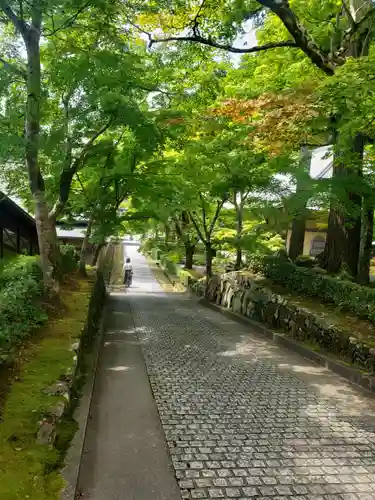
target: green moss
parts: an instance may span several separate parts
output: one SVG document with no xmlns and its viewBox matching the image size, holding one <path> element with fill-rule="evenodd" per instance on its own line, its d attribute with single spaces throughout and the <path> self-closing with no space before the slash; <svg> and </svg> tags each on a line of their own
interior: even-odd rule
<svg viewBox="0 0 375 500">
<path fill-rule="evenodd" d="M 327 325 L 331 325 L 336 326 L 350 337 L 355 337 L 364 342 L 372 347 L 375 346 L 375 325 L 365 320 L 360 319 L 355 315 L 348 312 L 342 312 L 339 308 L 329 304 L 321 304 L 318 300 L 299 294 L 291 292 L 280 286 L 275 285 L 271 283 L 265 283 L 266 287 L 283 296 L 293 305 L 306 310 L 317 315 Z"/>
<path fill-rule="evenodd" d="M 202 271 L 201 273 L 200 271 L 193 269 L 189 270 L 184 268 L 185 269 L 181 269 L 180 274 L 180 276 L 185 277 L 190 277 L 194 279 L 199 279 L 203 277 Z"/>
<path fill-rule="evenodd" d="M 346 279 L 327 275 L 327 273 L 317 268 L 309 269 L 300 267 L 283 258 L 276 256 L 268 256 L 263 259 L 259 271 L 273 282 L 297 293 L 301 293 L 306 296 L 315 297 L 318 301 L 333 305 L 341 310 L 349 312 L 360 318 L 375 322 L 375 294 L 374 289 L 362 286 Z"/>
<path fill-rule="evenodd" d="M 306 295 L 300 292 L 294 292 L 283 286 L 276 284 L 271 280 L 247 271 L 243 271 L 238 274 L 248 277 L 258 285 L 264 287 L 285 298 L 291 304 L 297 307 L 317 315 L 324 324 L 338 327 L 342 331 L 351 337 L 355 337 L 372 347 L 375 347 L 375 326 L 372 322 L 361 319 L 356 315 L 348 311 L 344 311 L 332 304 L 324 303 L 320 302 L 318 298 L 314 298 Z"/>
<path fill-rule="evenodd" d="M 43 393 L 43 389 L 55 382 L 70 368 L 72 361 L 72 353 L 70 349 L 73 342 L 80 337 L 86 317 L 91 291 L 91 284 L 83 279 L 74 290 L 66 289 L 62 291 L 62 306 L 64 316 L 50 320 L 38 336 L 39 342 L 29 346 L 24 352 L 18 377 L 14 380 L 4 406 L 3 421 L 0 426 L 0 498 L 8 500 L 57 500 L 63 484 L 58 468 L 61 463 L 62 455 L 75 431 L 75 424 L 71 421 L 65 421 L 58 427 L 58 435 L 55 448 L 37 443 L 36 438 L 38 423 L 46 410 L 53 406 L 60 398 Z"/>
</svg>

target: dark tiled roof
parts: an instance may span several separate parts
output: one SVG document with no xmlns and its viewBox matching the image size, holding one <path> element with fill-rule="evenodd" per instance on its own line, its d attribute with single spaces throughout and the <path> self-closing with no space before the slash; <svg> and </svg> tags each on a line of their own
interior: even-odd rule
<svg viewBox="0 0 375 500">
<path fill-rule="evenodd" d="M 7 195 L 0 191 L 0 214 L 4 214 L 8 217 L 18 218 L 23 224 L 35 227 L 35 219 L 30 215 L 22 208 L 9 198 Z"/>
</svg>

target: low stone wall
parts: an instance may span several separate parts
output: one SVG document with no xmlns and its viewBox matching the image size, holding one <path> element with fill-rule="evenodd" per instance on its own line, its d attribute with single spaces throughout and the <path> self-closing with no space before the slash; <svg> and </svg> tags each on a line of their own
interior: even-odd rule
<svg viewBox="0 0 375 500">
<path fill-rule="evenodd" d="M 349 361 L 359 365 L 371 373 L 375 372 L 375 349 L 346 331 L 329 324 L 320 316 L 295 304 L 259 283 L 260 279 L 239 273 L 233 272 L 219 276 L 214 276 L 209 283 L 206 299 L 223 307 L 252 319 L 264 322 L 274 329 L 279 329 L 284 331 L 286 335 L 298 341 L 313 342 L 329 352 L 343 357 Z M 205 288 L 204 280 L 190 284 L 190 290 L 199 296 L 204 296 Z"/>
<path fill-rule="evenodd" d="M 72 357 L 71 365 L 67 373 L 62 373 L 60 379 L 48 387 L 44 389 L 44 392 L 52 396 L 59 396 L 58 400 L 51 408 L 47 409 L 39 424 L 37 438 L 40 443 L 53 445 L 56 437 L 56 429 L 58 425 L 66 415 L 71 415 L 74 409 L 73 401 L 75 401 L 82 383 L 82 379 L 85 372 L 84 359 L 86 354 L 90 349 L 92 345 L 94 336 L 98 333 L 101 315 L 106 295 L 106 288 L 102 272 L 98 271 L 96 277 L 88 309 L 87 319 L 83 329 L 80 341 L 71 347 Z"/>
</svg>

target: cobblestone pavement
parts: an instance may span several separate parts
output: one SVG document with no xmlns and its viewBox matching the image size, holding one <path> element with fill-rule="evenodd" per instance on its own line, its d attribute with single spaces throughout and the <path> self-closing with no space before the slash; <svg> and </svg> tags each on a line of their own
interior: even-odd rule
<svg viewBox="0 0 375 500">
<path fill-rule="evenodd" d="M 200 306 L 193 301 L 177 294 L 164 295 L 141 256 L 136 256 L 133 249 L 134 286 L 129 296 L 137 331 L 141 341 L 152 388 L 182 494 L 183 499 L 267 499 L 364 500 L 375 499 L 375 404 L 372 397 L 318 366 L 251 333 L 244 327 Z"/>
</svg>

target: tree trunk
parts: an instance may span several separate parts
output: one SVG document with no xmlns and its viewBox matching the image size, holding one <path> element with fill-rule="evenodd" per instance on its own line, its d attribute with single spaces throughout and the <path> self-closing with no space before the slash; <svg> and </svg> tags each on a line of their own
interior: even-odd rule
<svg viewBox="0 0 375 500">
<path fill-rule="evenodd" d="M 348 194 L 349 204 L 349 214 L 347 210 L 345 217 L 344 230 L 344 245 L 343 264 L 352 277 L 356 277 L 358 272 L 361 238 L 362 199 L 361 186 L 358 185 L 362 182 L 362 165 L 364 150 L 364 140 L 362 135 L 358 134 L 352 141 L 351 153 L 353 156 L 353 164 L 345 168 L 345 174 L 349 180 L 349 186 L 355 186 L 356 191 L 349 190 Z"/>
<path fill-rule="evenodd" d="M 96 245 L 95 251 L 94 253 L 92 265 L 95 267 L 96 267 L 97 263 L 100 253 L 101 249 L 105 246 L 105 243 L 101 243 L 101 244 Z"/>
<path fill-rule="evenodd" d="M 212 262 L 214 254 L 211 242 L 205 242 L 206 260 L 206 267 L 205 288 L 205 295 L 206 299 L 208 297 L 209 287 L 209 283 L 212 276 Z"/>
<path fill-rule="evenodd" d="M 346 271 L 348 271 L 353 278 L 357 277 L 360 252 L 361 238 L 361 211 L 362 197 L 356 193 L 349 193 L 349 199 L 354 205 L 356 211 L 360 213 L 352 216 L 347 216 L 344 225 L 344 234 L 345 240 L 344 242 L 343 265 Z"/>
<path fill-rule="evenodd" d="M 236 251 L 236 255 L 235 270 L 240 270 L 242 267 L 242 248 L 239 246 L 237 246 Z"/>
<path fill-rule="evenodd" d="M 35 217 L 38 236 L 38 240 L 41 266 L 43 274 L 44 285 L 46 294 L 53 296 L 58 292 L 58 282 L 56 278 L 56 268 L 55 261 L 57 249 L 56 248 L 56 238 L 55 240 L 56 230 L 48 216 L 48 207 L 45 199 L 45 195 L 43 191 L 34 192 L 33 195 L 35 206 Z"/>
<path fill-rule="evenodd" d="M 362 228 L 361 239 L 360 256 L 358 266 L 357 282 L 363 285 L 367 285 L 369 283 L 370 273 L 370 264 L 372 252 L 373 229 L 374 219 L 374 207 L 372 202 L 368 197 L 364 197 L 364 206 L 362 218 Z"/>
<path fill-rule="evenodd" d="M 91 232 L 93 221 L 92 217 L 91 219 L 90 217 L 86 231 L 85 236 L 83 240 L 80 253 L 79 269 L 80 275 L 81 273 L 84 277 L 85 276 L 87 275 L 86 270 L 86 256 L 89 244 L 89 239 L 91 235 Z"/>
<path fill-rule="evenodd" d="M 54 267 L 55 278 L 60 281 L 62 277 L 61 262 L 61 257 L 60 246 L 57 234 L 56 223 L 56 217 L 51 217 L 51 213 L 49 213 L 49 221 L 51 234 L 52 254 L 52 259 Z"/>
<path fill-rule="evenodd" d="M 164 227 L 165 232 L 164 233 L 164 243 L 167 250 L 169 249 L 170 233 L 170 228 L 168 224 L 165 224 Z"/>
<path fill-rule="evenodd" d="M 214 250 L 213 252 L 212 244 L 209 242 L 205 244 L 206 254 L 206 276 L 208 279 L 212 277 L 212 263 L 214 255 Z"/>
<path fill-rule="evenodd" d="M 25 119 L 25 160 L 28 173 L 31 192 L 35 203 L 35 217 L 37 229 L 41 264 L 46 294 L 53 295 L 58 291 L 58 284 L 56 280 L 56 262 L 57 250 L 56 231 L 53 223 L 48 216 L 48 208 L 44 193 L 45 187 L 38 161 L 39 146 L 40 116 L 41 73 L 40 56 L 40 37 L 42 17 L 40 2 L 35 2 L 32 8 L 32 24 L 28 27 L 24 26 L 22 32 L 27 53 L 27 97 Z"/>
<path fill-rule="evenodd" d="M 373 20 L 370 15 L 365 21 L 364 19 L 369 12 L 373 9 L 373 0 L 349 0 L 349 8 L 352 19 L 354 23 L 358 24 L 357 31 L 351 42 L 348 53 L 348 55 L 354 58 L 358 58 L 369 55 L 369 49 L 372 37 L 371 35 L 373 30 Z"/>
<path fill-rule="evenodd" d="M 343 225 L 343 220 L 342 215 L 335 200 L 332 199 L 328 219 L 327 237 L 324 251 L 317 257 L 320 262 L 320 266 L 324 269 L 333 274 L 338 272 L 340 270 L 342 262 L 342 256 L 344 241 L 343 233 L 342 229 Z"/>
<path fill-rule="evenodd" d="M 191 245 L 190 243 L 186 243 L 185 246 L 185 268 L 189 270 L 193 269 L 193 262 L 195 250 L 195 245 Z"/>
<path fill-rule="evenodd" d="M 323 267 L 330 272 L 337 272 L 342 265 L 355 277 L 363 263 L 359 264 L 361 239 L 362 196 L 354 191 L 348 191 L 349 202 L 353 204 L 353 215 L 348 217 L 344 207 L 340 207 L 335 199 L 331 204 L 328 226 L 327 240 L 324 251 L 321 257 Z M 355 58 L 363 57 L 368 55 L 370 42 L 372 38 L 371 33 L 373 31 L 372 20 L 369 18 L 361 24 L 352 40 L 348 51 L 348 55 Z M 371 0 L 349 0 L 349 9 L 354 22 L 358 24 L 373 7 Z M 364 145 L 362 137 L 358 134 L 352 141 L 352 152 L 358 156 L 359 161 L 356 169 L 358 180 L 362 175 L 362 162 Z M 340 181 L 340 177 L 349 171 L 342 165 L 337 165 L 337 156 L 335 153 L 333 173 L 333 179 Z M 334 123 L 333 132 L 334 144 L 338 144 L 338 134 Z"/>
<path fill-rule="evenodd" d="M 362 180 L 362 165 L 364 146 L 363 137 L 358 134 L 352 141 L 351 147 L 346 148 L 343 159 L 341 151 L 334 152 L 331 201 L 328 222 L 327 240 L 324 251 L 320 258 L 321 264 L 328 272 L 337 273 L 342 267 L 353 277 L 357 277 L 361 236 L 362 197 L 359 184 Z M 338 144 L 340 139 L 334 122 L 334 144 Z"/>
<path fill-rule="evenodd" d="M 308 199 L 306 193 L 307 184 L 306 175 L 309 175 L 311 160 L 311 151 L 303 144 L 300 149 L 300 174 L 297 178 L 296 192 L 294 196 L 294 202 L 295 204 L 293 212 L 294 215 L 292 224 L 288 255 L 293 261 L 299 256 L 303 254 L 306 225 L 306 211 Z"/>
<path fill-rule="evenodd" d="M 306 220 L 304 216 L 301 216 L 294 219 L 292 223 L 291 234 L 290 238 L 288 255 L 290 259 L 294 261 L 301 255 L 303 255 L 304 243 L 305 234 L 306 226 Z"/>
<path fill-rule="evenodd" d="M 348 195 L 350 207 L 350 213 L 346 214 L 344 228 L 344 247 L 343 264 L 352 276 L 357 278 L 358 270 L 365 264 L 360 262 L 361 233 L 362 217 L 362 195 L 356 191 L 349 190 Z M 372 22 L 368 19 L 359 27 L 359 31 L 352 41 L 349 50 L 349 55 L 355 58 L 359 58 L 368 55 L 371 37 L 372 27 Z M 346 174 L 350 176 L 353 171 L 354 173 L 353 183 L 348 183 L 355 186 L 361 182 L 362 174 L 364 147 L 364 138 L 360 133 L 353 138 L 350 150 L 353 156 L 353 164 L 346 169 Z M 364 17 L 373 7 L 372 0 L 350 0 L 350 9 L 354 22 L 360 22 Z M 367 248 L 367 241 L 363 248 Z M 372 219 L 373 215 L 367 214 Z M 364 268 L 361 272 L 366 272 Z M 365 275 L 361 277 L 365 280 Z M 369 237 L 368 231 L 365 231 Z"/>
<path fill-rule="evenodd" d="M 236 227 L 236 255 L 235 270 L 240 270 L 242 267 L 242 249 L 241 245 L 242 243 L 241 238 L 242 240 L 243 224 L 243 204 L 241 200 L 241 204 L 236 203 L 236 212 L 237 216 Z"/>
<path fill-rule="evenodd" d="M 332 201 L 329 215 L 327 237 L 325 248 L 323 253 L 320 259 L 322 267 L 326 269 L 329 273 L 337 273 L 342 268 L 353 277 L 357 277 L 361 237 L 361 215 L 357 212 L 362 208 L 359 204 L 361 196 L 356 193 L 348 193 L 350 201 L 353 203 L 355 213 L 348 215 L 341 203 L 336 200 Z M 339 177 L 335 177 L 339 181 Z"/>
</svg>

